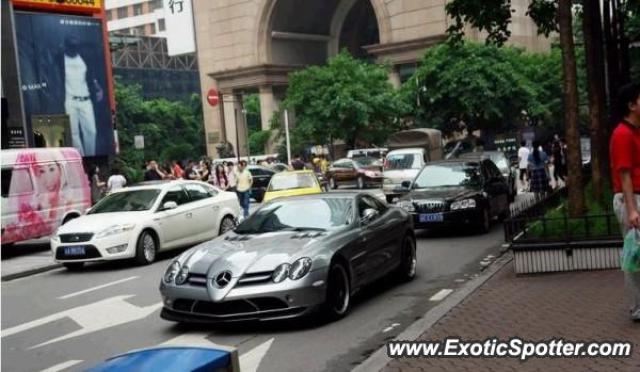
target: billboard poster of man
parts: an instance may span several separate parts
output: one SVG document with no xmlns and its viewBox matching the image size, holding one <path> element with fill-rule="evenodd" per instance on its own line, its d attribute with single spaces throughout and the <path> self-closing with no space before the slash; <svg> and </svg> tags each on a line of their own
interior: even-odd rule
<svg viewBox="0 0 640 372">
<path fill-rule="evenodd" d="M 33 131 L 35 116 L 64 114 L 68 117 L 73 147 L 77 148 L 83 156 L 96 156 L 114 154 L 113 133 L 110 109 L 105 90 L 107 85 L 102 26 L 100 20 L 87 17 L 36 13 L 16 12 L 15 21 L 23 99 L 24 99 L 28 130 Z"/>
</svg>

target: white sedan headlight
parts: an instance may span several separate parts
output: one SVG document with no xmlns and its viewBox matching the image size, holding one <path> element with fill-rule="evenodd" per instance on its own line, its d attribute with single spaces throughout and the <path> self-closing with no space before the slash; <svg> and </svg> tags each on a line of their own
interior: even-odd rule
<svg viewBox="0 0 640 372">
<path fill-rule="evenodd" d="M 457 201 L 452 203 L 450 209 L 453 210 L 457 210 L 475 208 L 476 206 L 476 200 L 474 199 L 463 199 L 465 200 Z"/>
<path fill-rule="evenodd" d="M 312 264 L 312 260 L 306 256 L 295 261 L 291 266 L 289 273 L 289 278 L 292 280 L 298 280 L 304 277 L 310 270 Z"/>
<path fill-rule="evenodd" d="M 397 206 L 403 209 L 408 212 L 415 212 L 415 207 L 412 201 L 405 200 L 397 203 Z"/>
<path fill-rule="evenodd" d="M 135 224 L 131 223 L 127 224 L 121 224 L 113 225 L 101 231 L 95 235 L 95 238 L 103 238 L 109 236 L 126 232 L 133 230 L 135 226 Z"/>
</svg>

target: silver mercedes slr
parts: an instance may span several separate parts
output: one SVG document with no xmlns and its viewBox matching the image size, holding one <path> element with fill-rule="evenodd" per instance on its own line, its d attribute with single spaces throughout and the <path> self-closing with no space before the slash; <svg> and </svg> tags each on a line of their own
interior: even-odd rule
<svg viewBox="0 0 640 372">
<path fill-rule="evenodd" d="M 267 203 L 233 230 L 222 236 L 186 251 L 171 263 L 161 280 L 160 287 L 164 305 L 161 315 L 164 319 L 180 322 L 212 323 L 253 320 L 274 320 L 316 315 L 332 320 L 345 316 L 350 308 L 352 296 L 364 286 L 388 274 L 393 274 L 406 282 L 416 276 L 416 247 L 412 218 L 403 210 L 386 204 L 367 193 L 331 193 L 280 199 Z"/>
</svg>

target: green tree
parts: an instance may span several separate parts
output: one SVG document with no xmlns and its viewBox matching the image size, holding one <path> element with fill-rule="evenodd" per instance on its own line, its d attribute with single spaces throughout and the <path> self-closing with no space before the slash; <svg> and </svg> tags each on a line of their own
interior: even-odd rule
<svg viewBox="0 0 640 372">
<path fill-rule="evenodd" d="M 463 121 L 469 130 L 480 129 L 495 132 L 509 129 L 522 120 L 523 112 L 530 117 L 542 119 L 551 116 L 552 105 L 544 103 L 538 98 L 545 97 L 545 91 L 530 79 L 527 74 L 534 75 L 533 63 L 548 61 L 549 57 L 526 54 L 515 48 L 501 48 L 473 43 L 464 43 L 457 45 L 443 44 L 429 49 L 412 79 L 407 81 L 402 88 L 403 97 L 407 103 L 413 103 L 415 108 L 414 116 L 421 125 L 438 128 L 446 132 L 455 130 L 458 122 Z M 554 76 L 548 76 L 547 80 L 553 80 Z"/>
<path fill-rule="evenodd" d="M 354 147 L 357 142 L 382 143 L 388 135 L 399 127 L 398 115 L 403 109 L 396 90 L 395 91 L 389 81 L 387 67 L 368 63 L 355 59 L 347 53 L 343 51 L 323 66 L 310 67 L 292 74 L 284 106 L 295 111 L 295 128 L 291 130 L 292 143 L 307 142 L 311 144 L 329 144 L 332 140 L 343 139 L 349 147 Z"/>
</svg>

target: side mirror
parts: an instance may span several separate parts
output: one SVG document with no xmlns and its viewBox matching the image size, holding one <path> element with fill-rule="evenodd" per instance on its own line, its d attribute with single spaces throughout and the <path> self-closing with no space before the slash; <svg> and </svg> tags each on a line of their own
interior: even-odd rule
<svg viewBox="0 0 640 372">
<path fill-rule="evenodd" d="M 401 183 L 401 187 L 404 189 L 409 190 L 411 187 L 411 183 L 413 182 L 409 181 L 404 181 Z"/>
<path fill-rule="evenodd" d="M 379 216 L 379 212 L 377 210 L 373 209 L 369 208 L 371 209 L 365 209 L 362 216 L 361 221 L 364 225 L 368 224 L 374 220 Z"/>
<path fill-rule="evenodd" d="M 163 204 L 163 210 L 169 210 L 176 209 L 178 205 L 177 204 L 176 202 L 172 201 L 168 201 Z"/>
</svg>

